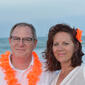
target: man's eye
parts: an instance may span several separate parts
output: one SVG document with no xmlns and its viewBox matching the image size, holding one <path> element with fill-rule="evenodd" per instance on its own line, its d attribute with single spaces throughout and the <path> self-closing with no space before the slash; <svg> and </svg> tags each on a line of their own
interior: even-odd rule
<svg viewBox="0 0 85 85">
<path fill-rule="evenodd" d="M 32 41 L 32 38 L 28 38 L 27 41 Z"/>
<path fill-rule="evenodd" d="M 20 40 L 20 38 L 14 37 L 13 40 Z"/>
<path fill-rule="evenodd" d="M 32 38 L 27 38 L 25 39 L 23 40 L 25 41 L 32 41 Z"/>
</svg>

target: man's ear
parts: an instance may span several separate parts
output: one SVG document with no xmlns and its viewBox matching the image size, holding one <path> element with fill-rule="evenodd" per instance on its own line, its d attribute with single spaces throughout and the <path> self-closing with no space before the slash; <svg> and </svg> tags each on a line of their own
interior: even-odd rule
<svg viewBox="0 0 85 85">
<path fill-rule="evenodd" d="M 35 40 L 34 43 L 34 50 L 36 48 L 37 44 L 37 40 Z"/>
<path fill-rule="evenodd" d="M 9 43 L 10 44 L 11 43 L 11 39 L 9 38 L 8 37 Z"/>
</svg>

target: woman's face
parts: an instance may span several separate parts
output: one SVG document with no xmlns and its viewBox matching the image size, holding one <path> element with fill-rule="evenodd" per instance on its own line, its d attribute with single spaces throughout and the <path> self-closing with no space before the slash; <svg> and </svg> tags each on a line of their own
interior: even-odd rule
<svg viewBox="0 0 85 85">
<path fill-rule="evenodd" d="M 55 57 L 61 64 L 66 63 L 68 63 L 70 61 L 71 63 L 71 58 L 74 52 L 74 44 L 72 40 L 71 35 L 65 32 L 59 32 L 55 34 L 53 41 L 53 53 Z"/>
</svg>

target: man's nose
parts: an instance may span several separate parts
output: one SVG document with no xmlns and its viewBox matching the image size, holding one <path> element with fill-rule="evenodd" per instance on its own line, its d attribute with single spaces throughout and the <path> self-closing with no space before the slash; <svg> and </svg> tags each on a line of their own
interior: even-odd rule
<svg viewBox="0 0 85 85">
<path fill-rule="evenodd" d="M 24 44 L 23 39 L 20 39 L 19 44 L 21 46 L 25 45 Z"/>
</svg>

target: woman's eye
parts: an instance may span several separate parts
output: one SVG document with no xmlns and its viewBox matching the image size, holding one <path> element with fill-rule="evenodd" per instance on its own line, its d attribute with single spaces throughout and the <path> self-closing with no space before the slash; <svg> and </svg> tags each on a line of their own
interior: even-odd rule
<svg viewBox="0 0 85 85">
<path fill-rule="evenodd" d="M 58 46 L 58 43 L 54 43 L 53 46 Z"/>
<path fill-rule="evenodd" d="M 63 44 L 65 45 L 69 45 L 69 43 L 64 42 Z"/>
</svg>

